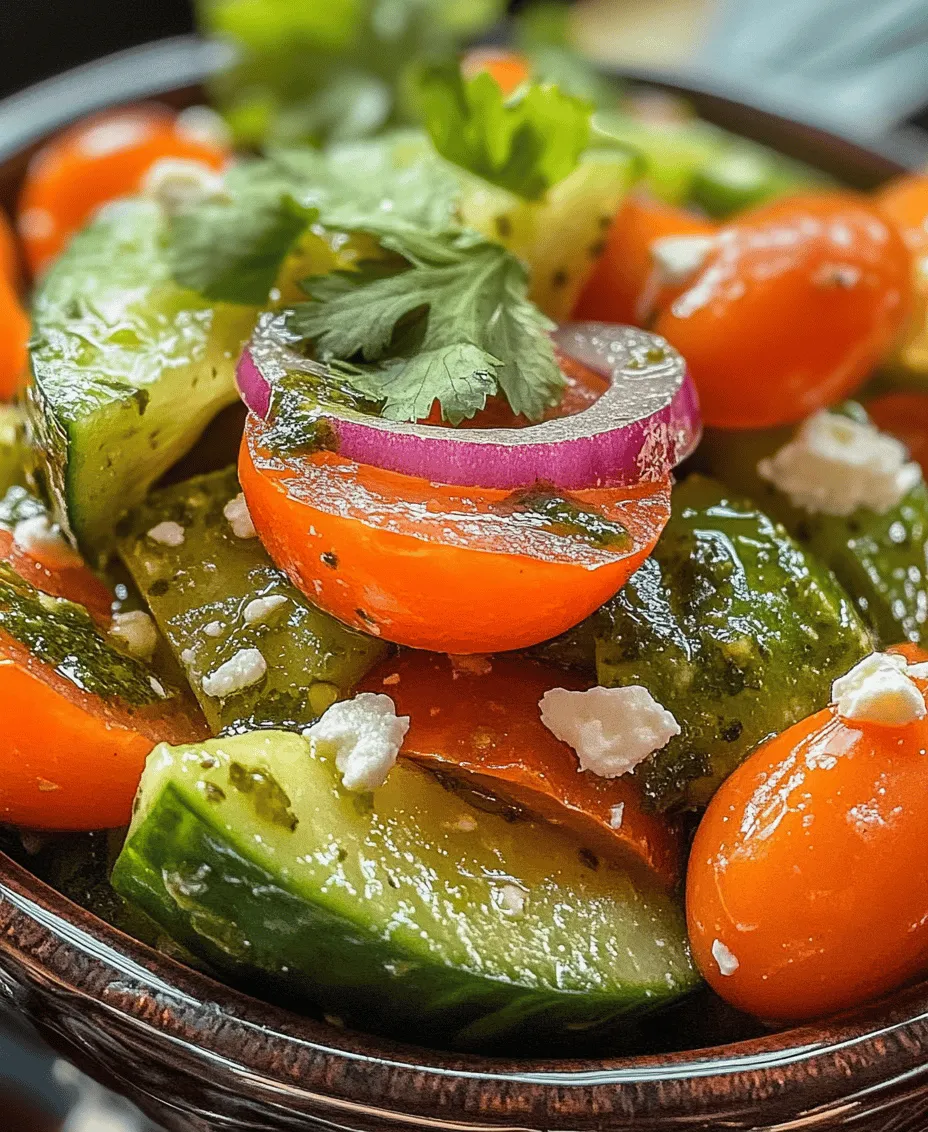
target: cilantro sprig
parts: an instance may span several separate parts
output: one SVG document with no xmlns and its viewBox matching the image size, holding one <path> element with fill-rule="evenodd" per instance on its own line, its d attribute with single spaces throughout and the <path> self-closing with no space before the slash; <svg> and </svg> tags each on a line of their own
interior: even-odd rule
<svg viewBox="0 0 928 1132">
<path fill-rule="evenodd" d="M 502 391 L 514 411 L 536 421 L 560 397 L 564 383 L 546 332 L 554 326 L 527 298 L 528 279 L 523 265 L 503 248 L 469 231 L 451 229 L 431 234 L 399 221 L 367 221 L 362 230 L 378 238 L 382 250 L 400 258 L 401 267 L 388 274 L 381 268 L 311 278 L 303 284 L 312 300 L 293 309 L 290 327 L 312 341 L 316 352 L 363 396 L 381 404 L 381 415 L 399 422 L 426 418 L 437 401 L 444 418 L 455 425 L 482 409 L 488 397 Z"/>
<path fill-rule="evenodd" d="M 424 124 L 437 151 L 449 161 L 528 200 L 537 200 L 575 169 L 590 140 L 592 103 L 547 84 L 527 83 L 507 100 L 497 82 L 485 71 L 467 80 L 456 63 L 430 66 L 422 70 L 418 84 L 419 102 Z"/>
</svg>

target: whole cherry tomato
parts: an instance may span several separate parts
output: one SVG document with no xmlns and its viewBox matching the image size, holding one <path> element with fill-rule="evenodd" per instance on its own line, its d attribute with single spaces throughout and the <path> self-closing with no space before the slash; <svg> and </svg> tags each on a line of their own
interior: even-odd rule
<svg viewBox="0 0 928 1132">
<path fill-rule="evenodd" d="M 161 106 L 146 104 L 87 118 L 51 140 L 32 158 L 20 196 L 17 223 L 27 261 L 34 276 L 42 272 L 103 203 L 139 191 L 147 172 L 160 159 L 176 159 L 197 162 L 213 170 L 222 170 L 230 159 L 230 152 L 223 140 L 210 137 L 208 131 L 189 127 L 188 120 Z"/>
<path fill-rule="evenodd" d="M 461 71 L 466 79 L 470 79 L 481 73 L 486 72 L 496 81 L 505 96 L 512 94 L 520 86 L 529 80 L 531 72 L 528 60 L 518 53 L 501 48 L 489 47 L 473 48 L 461 60 Z"/>
<path fill-rule="evenodd" d="M 928 858 L 923 850 L 928 836 L 928 717 L 899 727 L 844 721 L 832 706 L 799 723 L 762 746 L 719 789 L 702 820 L 693 843 L 687 881 L 687 918 L 694 957 L 709 984 L 736 1007 L 768 1020 L 800 1021 L 848 1008 L 887 991 L 928 969 Z M 922 651 L 902 650 L 910 663 L 925 659 Z M 924 694 L 928 681 L 915 679 Z"/>
<path fill-rule="evenodd" d="M 654 242 L 669 237 L 713 235 L 716 229 L 712 223 L 683 209 L 657 200 L 646 193 L 632 193 L 625 201 L 615 217 L 606 237 L 605 249 L 578 300 L 572 316 L 579 320 L 594 320 L 633 325 L 646 325 L 651 311 L 659 305 L 663 306 L 683 288 L 669 287 L 661 280 L 653 252 Z"/>
<path fill-rule="evenodd" d="M 690 287 L 659 314 L 654 327 L 685 356 L 698 387 L 705 424 L 722 428 L 759 428 L 793 423 L 849 395 L 892 348 L 907 321 L 913 298 L 909 254 L 898 231 L 866 200 L 848 192 L 801 195 L 756 208 L 722 229 Z"/>
</svg>

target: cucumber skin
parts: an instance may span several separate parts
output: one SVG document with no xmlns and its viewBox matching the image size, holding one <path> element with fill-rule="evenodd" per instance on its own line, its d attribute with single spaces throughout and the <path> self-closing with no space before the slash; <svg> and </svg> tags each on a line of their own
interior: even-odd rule
<svg viewBox="0 0 928 1132">
<path fill-rule="evenodd" d="M 16 406 L 0 404 L 0 496 L 4 495 L 10 487 L 26 485 L 25 466 L 27 455 L 27 448 L 23 432 L 24 423 L 21 412 Z"/>
<path fill-rule="evenodd" d="M 880 648 L 908 641 L 928 645 L 928 489 L 923 481 L 911 489 L 896 507 L 883 515 L 862 508 L 850 516 L 811 514 L 794 506 L 786 495 L 757 474 L 757 461 L 775 452 L 792 437 L 792 428 L 751 432 L 724 433 L 707 429 L 699 459 L 717 478 L 750 497 L 786 527 L 798 543 L 827 565 L 848 592 L 861 617 L 872 631 Z"/>
<path fill-rule="evenodd" d="M 850 601 L 831 573 L 794 543 L 785 530 L 747 500 L 730 494 L 715 481 L 694 474 L 674 490 L 672 517 L 653 554 L 612 601 L 595 618 L 598 681 L 607 687 L 642 683 L 676 717 L 684 730 L 637 769 L 647 797 L 659 810 L 704 806 L 719 785 L 762 741 L 829 703 L 832 682 L 872 649 L 871 639 Z"/>
<path fill-rule="evenodd" d="M 310 603 L 272 562 L 258 539 L 238 539 L 223 514 L 223 507 L 241 491 L 234 467 L 155 491 L 121 528 L 118 551 L 193 689 L 213 733 L 268 728 L 299 728 L 313 723 L 329 703 L 350 693 L 357 682 L 386 654 L 387 645 L 347 627 Z M 259 647 L 268 665 L 268 676 L 258 685 L 238 692 L 221 701 L 202 693 L 202 680 L 242 648 Z M 248 627 L 241 618 L 248 600 L 271 594 L 286 597 L 286 604 L 266 623 Z M 166 547 L 146 539 L 145 532 L 165 520 L 180 522 L 186 537 L 180 548 Z M 203 627 L 215 619 L 225 626 L 221 638 L 210 638 Z M 316 687 L 329 698 L 320 706 L 312 693 Z"/>
<path fill-rule="evenodd" d="M 586 981 L 611 983 L 603 992 L 591 985 L 578 990 L 568 973 L 564 990 L 546 981 L 510 980 L 477 952 L 463 965 L 440 946 L 419 942 L 417 905 L 397 900 L 410 918 L 408 930 L 374 910 L 366 920 L 367 901 L 378 896 L 344 895 L 335 867 L 308 899 L 299 855 L 282 860 L 279 845 L 264 863 L 250 842 L 252 818 L 230 822 L 224 798 L 215 802 L 201 781 L 162 775 L 177 755 L 199 766 L 202 755 L 251 740 L 251 736 L 183 748 L 158 747 L 150 756 L 131 829 L 110 880 L 115 891 L 146 913 L 172 940 L 244 986 L 291 1004 L 295 1002 L 339 1016 L 352 1026 L 412 1040 L 463 1049 L 491 1049 L 512 1044 L 565 1041 L 572 1045 L 627 1031 L 630 1020 L 692 991 L 700 982 L 688 959 L 682 916 L 653 920 L 639 903 L 634 908 L 669 946 L 655 953 L 670 964 L 619 988 L 606 969 Z M 419 875 L 420 862 L 402 865 L 404 850 L 378 849 L 387 826 L 364 825 L 365 884 L 395 869 L 408 868 L 403 887 Z M 392 774 L 425 778 L 438 805 L 427 816 L 435 831 L 464 804 L 446 793 L 423 771 L 402 766 Z M 347 802 L 348 820 L 364 822 L 365 798 L 352 795 Z M 319 830 L 310 826 L 317 845 L 340 843 L 339 828 Z M 317 763 L 305 788 L 311 792 L 331 790 Z M 296 736 L 263 731 L 264 751 L 274 742 L 300 743 Z M 441 898 L 444 878 L 430 873 L 430 886 Z M 446 866 L 452 887 L 460 874 L 453 859 Z M 504 819 L 473 811 L 479 820 L 505 824 Z M 582 951 L 593 943 L 578 937 L 575 946 Z M 405 779 L 395 790 L 406 797 Z M 508 858 L 499 858 L 504 875 Z M 270 829 L 257 820 L 255 830 Z"/>
<path fill-rule="evenodd" d="M 30 353 L 33 381 L 27 392 L 26 405 L 39 468 L 49 492 L 54 517 L 93 563 L 107 557 L 115 521 L 143 499 L 148 488 L 193 446 L 215 413 L 236 399 L 233 369 L 257 314 L 248 307 L 212 306 L 172 283 L 165 248 L 165 219 L 155 204 L 136 199 L 102 214 L 77 236 L 40 284 L 33 301 L 33 338 Z"/>
</svg>

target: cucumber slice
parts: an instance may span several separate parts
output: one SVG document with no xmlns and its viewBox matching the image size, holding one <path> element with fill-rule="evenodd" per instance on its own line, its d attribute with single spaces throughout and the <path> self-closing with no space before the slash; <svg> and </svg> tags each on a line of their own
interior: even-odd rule
<svg viewBox="0 0 928 1132">
<path fill-rule="evenodd" d="M 28 448 L 25 439 L 24 420 L 19 409 L 11 405 L 0 405 L 0 497 L 11 487 L 25 484 L 25 467 Z"/>
<path fill-rule="evenodd" d="M 375 795 L 350 794 L 342 789 L 333 761 L 297 734 L 267 731 L 174 748 L 162 745 L 152 753 L 140 787 L 137 812 L 112 878 L 116 890 L 137 903 L 175 939 L 219 969 L 284 995 L 308 1000 L 352 1025 L 460 1047 L 483 1047 L 520 1037 L 587 1035 L 620 1027 L 623 1018 L 677 998 L 699 982 L 690 960 L 681 909 L 655 883 L 598 863 L 555 828 L 474 810 L 425 771 L 401 761 Z"/>
<path fill-rule="evenodd" d="M 334 700 L 342 698 L 387 651 L 381 642 L 346 627 L 311 604 L 272 563 L 258 538 L 238 539 L 222 511 L 241 491 L 233 468 L 154 492 L 131 520 L 122 523 L 119 552 L 188 679 L 214 733 L 229 729 L 246 730 L 263 727 L 298 728 L 312 723 Z M 221 699 L 205 694 L 202 681 L 241 650 L 258 648 L 268 666 L 264 680 Z M 165 521 L 180 524 L 185 537 L 178 547 L 155 542 L 145 534 Z M 272 599 L 262 617 L 247 623 L 246 610 L 255 599 Z"/>
<path fill-rule="evenodd" d="M 700 458 L 716 476 L 736 490 L 750 495 L 762 508 L 781 522 L 801 545 L 827 564 L 850 595 L 864 622 L 868 624 L 881 648 L 908 640 L 920 644 L 928 643 L 928 491 L 923 481 L 912 488 L 896 507 L 883 514 L 861 508 L 848 517 L 809 513 L 795 507 L 786 495 L 756 473 L 758 461 L 776 451 L 791 438 L 792 428 L 751 432 L 707 430 Z M 857 412 L 867 417 L 861 406 L 855 406 Z"/>
<path fill-rule="evenodd" d="M 683 732 L 639 767 L 646 795 L 660 808 L 704 805 L 724 778 L 764 739 L 828 704 L 832 682 L 872 649 L 870 638 L 849 599 L 831 573 L 797 545 L 781 527 L 746 500 L 730 494 L 717 482 L 694 474 L 674 490 L 672 516 L 652 556 L 595 619 L 598 679 L 605 686 L 643 685 L 677 717 Z"/>
<path fill-rule="evenodd" d="M 542 202 L 527 202 L 506 191 L 472 178 L 466 182 L 460 206 L 463 222 L 504 245 L 528 264 L 531 283 L 530 298 L 551 318 L 562 321 L 569 318 L 581 290 L 603 250 L 605 235 L 620 205 L 639 172 L 638 156 L 627 150 L 614 148 L 588 151 L 574 172 L 553 187 Z"/>
<path fill-rule="evenodd" d="M 104 210 L 72 243 L 39 285 L 33 304 L 32 384 L 27 401 L 40 468 L 47 483 L 56 519 L 93 562 L 98 562 L 110 547 L 115 521 L 142 500 L 151 484 L 191 447 L 219 408 L 235 399 L 234 365 L 256 315 L 246 307 L 214 307 L 172 283 L 164 247 L 165 219 L 156 203 L 133 199 Z"/>
<path fill-rule="evenodd" d="M 698 169 L 691 187 L 690 201 L 711 216 L 720 219 L 742 210 L 811 186 L 823 187 L 829 183 L 827 178 L 808 167 L 783 157 L 771 150 L 739 140 L 712 157 Z"/>
</svg>

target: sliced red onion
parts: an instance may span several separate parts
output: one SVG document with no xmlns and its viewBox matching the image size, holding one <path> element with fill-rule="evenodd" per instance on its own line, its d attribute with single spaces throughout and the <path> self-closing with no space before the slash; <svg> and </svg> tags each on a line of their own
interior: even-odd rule
<svg viewBox="0 0 928 1132">
<path fill-rule="evenodd" d="M 596 402 L 580 412 L 519 429 L 463 429 L 390 421 L 337 405 L 321 405 L 318 412 L 329 421 L 338 439 L 338 453 L 351 460 L 445 484 L 510 489 L 545 481 L 565 490 L 651 481 L 664 477 L 696 447 L 702 430 L 697 395 L 682 356 L 661 338 L 640 329 L 590 321 L 562 325 L 553 336 L 558 349 L 611 381 L 609 387 Z M 281 315 L 263 317 L 239 363 L 237 377 L 240 394 L 250 410 L 264 418 L 269 414 L 274 385 L 288 373 L 325 374 L 321 364 L 304 358 L 294 348 L 298 339 L 288 331 Z"/>
</svg>

